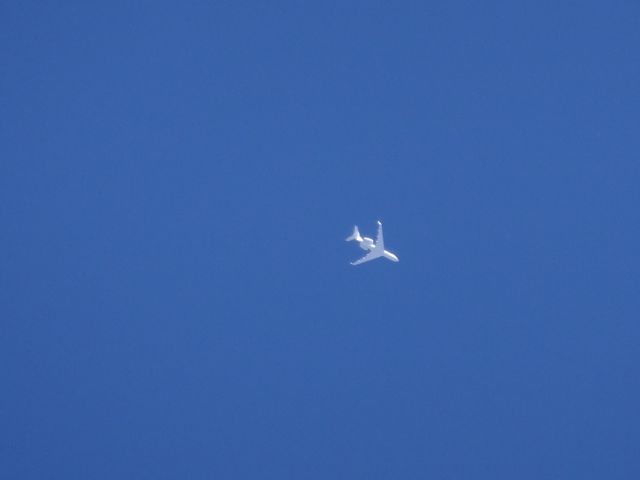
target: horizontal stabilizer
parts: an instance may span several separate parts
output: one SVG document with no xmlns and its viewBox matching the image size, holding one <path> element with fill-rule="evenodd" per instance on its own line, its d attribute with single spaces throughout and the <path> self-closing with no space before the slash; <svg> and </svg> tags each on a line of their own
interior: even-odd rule
<svg viewBox="0 0 640 480">
<path fill-rule="evenodd" d="M 361 237 L 357 226 L 354 226 L 354 228 L 353 232 L 350 236 L 345 239 L 345 241 L 350 241 L 354 240 L 358 242 L 362 242 L 362 237 Z"/>
</svg>

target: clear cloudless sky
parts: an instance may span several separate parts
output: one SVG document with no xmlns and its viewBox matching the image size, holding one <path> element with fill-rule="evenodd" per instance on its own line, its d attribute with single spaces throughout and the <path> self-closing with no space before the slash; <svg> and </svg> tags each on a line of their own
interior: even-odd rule
<svg viewBox="0 0 640 480">
<path fill-rule="evenodd" d="M 640 194 L 640 3 L 631 1 L 495 2 L 227 2 L 4 2 L 0 18 L 0 479 L 640 479 Z M 363 252 L 344 240 L 355 223 L 371 236 L 377 219 L 384 221 L 386 246 L 400 256 L 400 264 L 381 260 L 355 267 L 348 265 Z"/>
</svg>

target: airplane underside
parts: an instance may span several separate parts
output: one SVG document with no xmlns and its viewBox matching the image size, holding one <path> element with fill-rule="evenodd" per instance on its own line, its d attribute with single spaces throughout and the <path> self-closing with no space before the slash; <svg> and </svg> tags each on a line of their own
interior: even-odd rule
<svg viewBox="0 0 640 480">
<path fill-rule="evenodd" d="M 384 249 L 384 243 L 382 225 L 380 221 L 378 221 L 378 230 L 375 243 L 370 237 L 362 237 L 360 234 L 357 226 L 355 226 L 352 234 L 344 240 L 349 241 L 356 241 L 363 250 L 369 250 L 369 252 L 363 257 L 351 263 L 353 265 L 357 265 L 377 258 L 384 257 L 391 261 L 396 262 L 400 261 L 395 254 Z"/>
</svg>

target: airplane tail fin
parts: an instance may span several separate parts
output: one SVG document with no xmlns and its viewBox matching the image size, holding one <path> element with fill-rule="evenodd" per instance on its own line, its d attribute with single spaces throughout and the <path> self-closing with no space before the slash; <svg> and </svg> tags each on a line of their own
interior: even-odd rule
<svg viewBox="0 0 640 480">
<path fill-rule="evenodd" d="M 344 240 L 347 241 L 355 240 L 359 242 L 363 241 L 362 240 L 362 237 L 361 237 L 357 226 L 354 226 L 354 229 L 352 234 Z"/>
</svg>

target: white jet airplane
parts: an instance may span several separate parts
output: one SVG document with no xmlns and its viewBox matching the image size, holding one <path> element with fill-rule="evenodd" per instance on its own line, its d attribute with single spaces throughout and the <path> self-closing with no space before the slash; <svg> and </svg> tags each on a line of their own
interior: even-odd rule
<svg viewBox="0 0 640 480">
<path fill-rule="evenodd" d="M 384 245 L 382 223 L 378 221 L 378 226 L 377 237 L 375 243 L 371 238 L 365 237 L 361 237 L 357 226 L 355 226 L 352 234 L 344 240 L 348 241 L 355 240 L 363 250 L 369 250 L 369 252 L 363 257 L 351 263 L 351 265 L 357 265 L 380 257 L 384 257 L 392 261 L 397 262 L 399 261 L 398 257 L 392 253 L 384 249 Z"/>
</svg>

